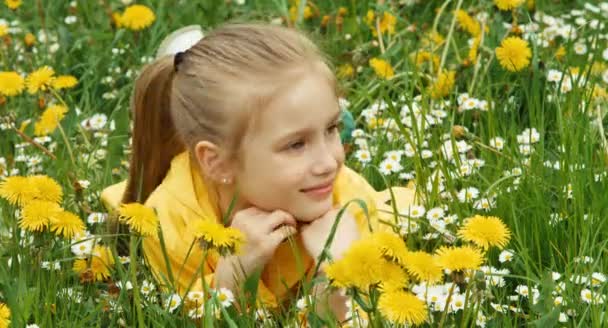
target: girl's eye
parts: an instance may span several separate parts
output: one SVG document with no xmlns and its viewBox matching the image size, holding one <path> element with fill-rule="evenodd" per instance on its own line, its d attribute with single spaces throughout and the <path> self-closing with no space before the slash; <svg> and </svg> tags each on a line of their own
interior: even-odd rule
<svg viewBox="0 0 608 328">
<path fill-rule="evenodd" d="M 327 132 L 331 134 L 332 133 L 338 132 L 339 128 L 339 123 L 336 123 L 332 125 L 328 128 Z"/>
<path fill-rule="evenodd" d="M 304 146 L 304 142 L 300 140 L 298 141 L 297 141 L 290 143 L 287 147 L 288 150 L 296 150 L 300 149 Z"/>
</svg>

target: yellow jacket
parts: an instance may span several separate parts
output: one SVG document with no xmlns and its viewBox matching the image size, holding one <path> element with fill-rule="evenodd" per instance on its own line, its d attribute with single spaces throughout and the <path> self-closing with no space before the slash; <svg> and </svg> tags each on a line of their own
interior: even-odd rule
<svg viewBox="0 0 608 328">
<path fill-rule="evenodd" d="M 191 166 L 189 152 L 183 152 L 173 159 L 169 170 L 163 181 L 146 200 L 145 205 L 156 209 L 159 219 L 169 263 L 174 279 L 174 284 L 179 293 L 183 293 L 191 286 L 190 290 L 202 290 L 201 274 L 196 274 L 203 259 L 202 250 L 197 246 L 190 248 L 194 239 L 190 225 L 197 220 L 213 220 L 221 223 L 221 218 L 215 192 L 211 192 L 201 176 L 195 168 Z M 386 229 L 385 225 L 379 223 L 380 219 L 393 222 L 392 206 L 386 205 L 391 196 L 389 191 L 376 192 L 365 179 L 344 165 L 336 178 L 333 194 L 334 204 L 343 206 L 353 199 L 361 199 L 366 203 L 370 221 L 357 202 L 350 203 L 347 209 L 356 219 L 362 234 L 369 233 L 369 224 L 373 230 Z M 297 257 L 289 242 L 282 243 L 264 269 L 259 283 L 258 292 L 261 301 L 270 305 L 275 305 L 286 297 L 291 289 L 306 275 L 312 274 L 314 267 L 314 260 L 305 252 L 300 239 L 296 238 L 296 250 L 300 253 Z M 160 283 L 169 277 L 159 237 L 148 237 L 143 240 L 143 251 L 148 263 Z M 126 184 L 126 180 L 103 189 L 101 197 L 102 203 L 110 210 L 118 209 Z M 398 208 L 404 208 L 413 202 L 415 193 L 412 188 L 392 187 Z M 211 252 L 204 263 L 203 274 L 209 286 L 213 286 L 213 275 L 219 256 Z"/>
</svg>

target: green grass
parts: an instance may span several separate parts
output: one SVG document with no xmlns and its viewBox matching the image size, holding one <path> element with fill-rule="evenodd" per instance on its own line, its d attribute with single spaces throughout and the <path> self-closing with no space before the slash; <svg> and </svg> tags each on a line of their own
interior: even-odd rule
<svg viewBox="0 0 608 328">
<path fill-rule="evenodd" d="M 508 31 L 504 26 L 515 15 L 519 23 L 528 23 L 539 10 L 557 17 L 581 9 L 587 21 L 606 19 L 582 7 L 587 1 L 536 1 L 536 9 L 520 8 L 513 13 L 498 11 L 491 1 L 461 1 L 461 8 L 473 13 L 486 13 L 489 30 L 479 51 L 479 67 L 462 63 L 468 53 L 470 36 L 456 26 L 448 38 L 454 10 L 460 1 L 425 1 L 409 6 L 393 1 L 314 1 L 318 15 L 294 23 L 313 37 L 339 68 L 346 63 L 354 67 L 354 76 L 341 79 L 341 86 L 359 128 L 364 130 L 372 161 L 366 165 L 357 159 L 358 144 L 353 144 L 346 163 L 364 175 L 377 190 L 409 183 L 398 174 L 411 171 L 420 201 L 428 210 L 442 206 L 453 221 L 445 229 L 454 235 L 465 218 L 478 214 L 500 217 L 513 233 L 507 248 L 514 251 L 513 261 L 500 263 L 498 249 L 488 251 L 485 264 L 508 271 L 501 286 L 490 286 L 481 275 L 475 275 L 470 283 L 461 285 L 461 295 L 470 294 L 466 308 L 453 312 L 430 310 L 428 326 L 472 327 L 481 314 L 487 318 L 487 327 L 532 326 L 606 327 L 606 304 L 587 304 L 580 296 L 584 288 L 606 296 L 606 283 L 600 279 L 594 286 L 574 282 L 574 278 L 607 273 L 608 198 L 605 172 L 608 156 L 605 140 L 607 98 L 594 98 L 589 94 L 593 87 L 608 88 L 608 60 L 601 55 L 608 48 L 607 27 L 576 26 L 578 39 L 559 38 L 545 48 L 535 37 L 530 42 L 533 56 L 529 67 L 517 73 L 501 68 L 493 52 Z M 57 157 L 55 161 L 33 146 L 19 147 L 25 140 L 11 129 L 0 130 L 0 171 L 6 173 L 18 168 L 20 175 L 45 174 L 57 180 L 64 189 L 63 206 L 86 220 L 90 212 L 105 211 L 98 200 L 101 189 L 126 178 L 130 129 L 129 99 L 135 77 L 146 57 L 151 59 L 164 36 L 178 27 L 199 23 L 206 31 L 226 21 L 271 20 L 288 14 L 291 4 L 285 0 L 249 1 L 242 6 L 223 1 L 144 1 L 157 15 L 154 25 L 138 33 L 113 27 L 108 13 L 124 10 L 121 1 L 78 1 L 75 8 L 67 1 L 37 1 L 26 1 L 16 12 L 0 6 L 0 19 L 18 20 L 21 30 L 10 34 L 0 46 L 0 70 L 27 73 L 48 64 L 58 73 L 76 75 L 80 83 L 72 90 L 4 98 L 0 108 L 2 120 L 19 126 L 28 118 L 32 122 L 23 132 L 33 138 L 33 125 L 40 115 L 39 97 L 47 103 L 65 101 L 70 111 L 61 122 L 65 137 L 58 129 L 50 135 L 52 142 L 43 144 Z M 13 327 L 35 323 L 42 327 L 125 326 L 181 327 L 208 326 L 246 327 L 262 325 L 253 311 L 239 314 L 233 307 L 223 310 L 218 319 L 206 312 L 203 320 L 191 320 L 182 306 L 170 313 L 164 303 L 170 292 L 155 290 L 147 296 L 137 289 L 154 279 L 141 260 L 140 238 L 132 235 L 132 258 L 139 260 L 113 266 L 109 280 L 83 284 L 71 268 L 76 259 L 70 243 L 47 233 L 33 233 L 19 229 L 16 208 L 0 200 L 0 300 L 10 308 Z M 451 103 L 441 107 L 446 116 L 430 127 L 427 123 L 402 124 L 402 106 L 430 115 L 441 102 L 430 97 L 428 80 L 436 74 L 427 64 L 417 65 L 410 60 L 410 55 L 429 50 L 444 60 L 443 68 L 456 71 L 455 85 L 445 100 Z M 417 230 L 404 234 L 409 249 L 432 252 L 448 242 L 442 238 L 426 238 L 437 230 L 422 216 Z M 382 36 L 382 48 L 365 22 L 367 10 L 389 11 L 397 17 L 395 34 Z M 574 81 L 572 90 L 564 94 L 546 77 L 550 69 L 564 71 L 576 66 L 585 82 Z M 415 153 L 401 157 L 401 173 L 380 174 L 385 152 L 404 149 L 409 143 Z M 494 196 L 489 211 L 477 209 L 472 202 L 459 202 L 457 192 L 470 187 L 478 189 L 480 198 Z M 489 110 L 458 111 L 457 98 L 463 93 L 494 104 Z M 395 127 L 370 127 L 362 113 L 383 102 L 386 106 L 376 117 L 395 120 Z M 387 81 L 377 77 L 367 62 L 376 57 L 389 61 L 395 69 L 395 77 Z M 517 138 L 526 128 L 535 128 L 540 135 L 529 156 L 521 153 Z M 81 122 L 95 114 L 106 114 L 108 121 L 101 137 L 80 127 Z M 294 299 L 274 320 L 264 322 L 268 326 L 283 326 L 299 318 Z M 115 250 L 116 238 L 105 224 L 87 224 L 89 231 Z M 448 144 L 457 147 L 460 141 L 471 148 L 451 162 L 440 149 Z M 434 25 L 447 42 L 432 49 L 423 40 Z M 457 173 L 465 158 L 482 160 L 484 165 L 465 176 Z M 517 285 L 538 289 L 538 298 L 515 296 Z M 381 327 L 392 325 L 372 308 L 370 326 Z M 35 50 L 24 48 L 22 39 L 27 31 L 37 35 Z M 439 172 L 445 177 L 443 193 L 429 182 Z M 490 139 L 501 136 L 506 144 L 502 151 L 491 148 Z M 339 7 L 347 8 L 341 29 L 334 23 Z M 19 159 L 21 155 L 39 157 L 42 163 L 31 166 Z M 587 55 L 577 55 L 573 47 L 578 41 L 587 44 Z M 309 313 L 308 321 L 311 326 L 322 326 L 322 318 Z M 59 262 L 60 270 L 42 269 L 43 261 Z M 129 280 L 134 290 L 117 289 L 116 282 Z M 89 180 L 90 186 L 84 190 L 74 187 L 78 180 Z M 555 54 L 559 46 L 565 47 L 566 55 L 558 61 Z M 322 15 L 331 15 L 330 24 L 321 28 Z M 63 19 L 73 14 L 77 23 L 67 25 Z M 454 128 L 466 127 L 467 133 L 453 134 Z M 446 275 L 446 286 L 452 286 L 453 275 Z M 500 305 L 512 306 L 512 310 L 496 311 Z M 38 31 L 46 31 L 46 41 L 40 40 Z M 431 158 L 422 157 L 423 148 L 431 152 Z M 561 312 L 568 318 L 564 323 L 558 321 Z M 566 289 L 552 293 L 561 282 Z M 560 306 L 554 302 L 557 296 L 564 298 Z M 552 271 L 562 276 L 553 281 Z M 573 17 L 564 19 L 575 26 Z M 255 286 L 255 275 L 248 284 Z M 101 150 L 99 157 L 89 155 Z M 571 196 L 564 190 L 571 186 Z"/>
</svg>

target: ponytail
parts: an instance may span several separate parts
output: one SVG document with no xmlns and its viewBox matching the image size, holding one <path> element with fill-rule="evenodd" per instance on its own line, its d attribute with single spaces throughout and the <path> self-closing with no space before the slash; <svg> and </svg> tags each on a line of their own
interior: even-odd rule
<svg viewBox="0 0 608 328">
<path fill-rule="evenodd" d="M 132 135 L 132 151 L 127 186 L 123 195 L 122 203 L 139 202 L 143 204 L 155 188 L 161 183 L 169 169 L 173 157 L 185 150 L 185 146 L 178 135 L 172 118 L 170 109 L 172 84 L 174 75 L 173 56 L 166 56 L 158 59 L 146 66 L 136 80 L 131 103 L 131 107 L 134 123 Z"/>
</svg>

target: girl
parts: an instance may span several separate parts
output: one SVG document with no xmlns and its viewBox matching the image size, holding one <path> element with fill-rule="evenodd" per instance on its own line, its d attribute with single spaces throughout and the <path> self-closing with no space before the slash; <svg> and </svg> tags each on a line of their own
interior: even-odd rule
<svg viewBox="0 0 608 328">
<path fill-rule="evenodd" d="M 181 292 L 203 288 L 196 272 L 202 259 L 201 249 L 189 249 L 194 237 L 189 226 L 197 220 L 211 220 L 222 223 L 235 195 L 236 199 L 225 224 L 241 230 L 247 239 L 240 255 L 224 258 L 209 255 L 204 266 L 204 278 L 213 288 L 226 287 L 238 293 L 242 280 L 258 268 L 263 268 L 258 292 L 262 301 L 271 306 L 290 296 L 304 276 L 310 276 L 336 218 L 338 209 L 357 197 L 367 204 L 368 215 L 358 206 L 352 204 L 341 218 L 330 254 L 335 260 L 356 240 L 373 229 L 382 228 L 378 221 L 383 215 L 392 216 L 378 210 L 387 207 L 388 191 L 378 193 L 360 176 L 344 165 L 344 153 L 338 130 L 340 112 L 335 78 L 325 58 L 311 41 L 293 29 L 275 26 L 235 24 L 216 29 L 184 52 L 160 58 L 146 67 L 136 81 L 132 105 L 134 116 L 132 156 L 128 181 L 104 189 L 102 200 L 108 207 L 115 208 L 121 203 L 139 202 L 156 209 L 168 257 L 167 262 L 158 238 L 150 237 L 143 240 L 143 250 L 150 267 L 161 282 L 173 277 L 172 284 Z M 331 310 L 343 317 L 345 297 L 335 292 L 329 295 Z M 413 190 L 397 187 L 394 191 L 401 206 L 407 206 L 413 197 Z M 294 243 L 284 242 L 288 236 Z"/>
</svg>

